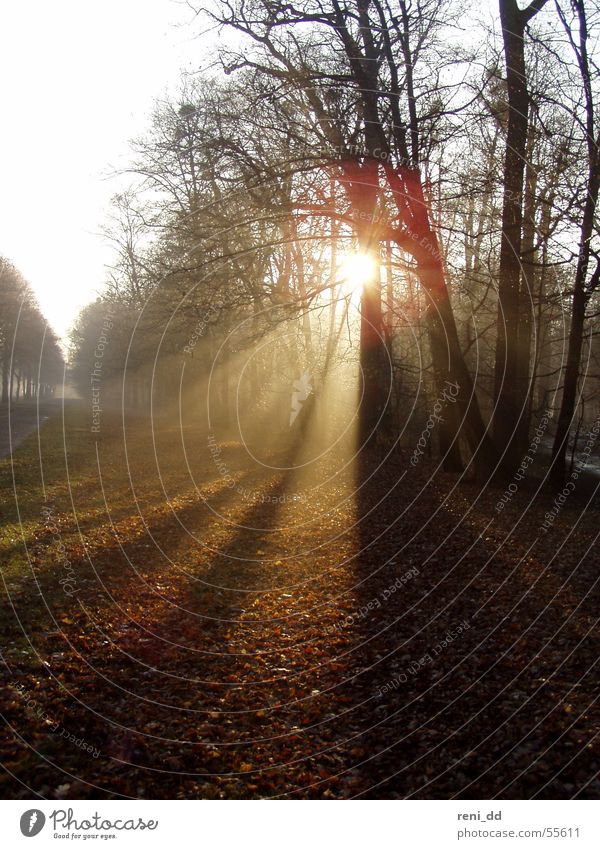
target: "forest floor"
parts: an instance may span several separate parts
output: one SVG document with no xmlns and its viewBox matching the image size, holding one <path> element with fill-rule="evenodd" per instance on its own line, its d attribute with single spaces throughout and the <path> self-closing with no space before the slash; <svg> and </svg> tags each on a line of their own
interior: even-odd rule
<svg viewBox="0 0 600 849">
<path fill-rule="evenodd" d="M 103 413 L 101 433 L 92 435 L 86 411 L 75 403 L 28 438 L 0 466 L 3 612 L 0 620 L 3 728 L 0 743 L 2 796 L 12 798 L 407 798 L 600 798 L 600 719 L 597 665 L 600 656 L 597 536 L 600 516 L 589 495 L 569 497 L 546 534 L 541 528 L 556 494 L 536 491 L 525 481 L 498 514 L 499 490 L 480 493 L 477 484 L 439 473 L 423 462 L 411 467 L 407 456 L 354 458 L 349 463 L 329 452 L 315 465 L 302 465 L 300 454 L 272 455 L 274 468 L 254 461 L 237 441 L 211 442 L 194 425 L 127 420 L 125 440 L 120 417 Z"/>
</svg>

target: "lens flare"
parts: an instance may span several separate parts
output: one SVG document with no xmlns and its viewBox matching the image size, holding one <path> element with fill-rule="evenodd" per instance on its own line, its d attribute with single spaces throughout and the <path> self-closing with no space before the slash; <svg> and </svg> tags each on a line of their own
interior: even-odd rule
<svg viewBox="0 0 600 849">
<path fill-rule="evenodd" d="M 363 253 L 352 253 L 345 256 L 340 263 L 339 268 L 339 276 L 343 287 L 348 294 L 361 291 L 365 284 L 374 276 L 376 268 L 373 258 L 367 254 Z"/>
</svg>

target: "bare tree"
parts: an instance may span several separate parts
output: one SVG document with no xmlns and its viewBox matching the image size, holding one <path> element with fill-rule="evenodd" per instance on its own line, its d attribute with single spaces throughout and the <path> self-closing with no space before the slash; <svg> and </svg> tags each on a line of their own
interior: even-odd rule
<svg viewBox="0 0 600 849">
<path fill-rule="evenodd" d="M 598 71 L 589 54 L 590 36 L 586 6 L 583 0 L 571 0 L 572 20 L 568 20 L 565 12 L 557 0 L 556 7 L 561 22 L 576 60 L 583 92 L 583 121 L 586 141 L 587 171 L 585 186 L 585 201 L 582 213 L 577 264 L 572 292 L 571 320 L 562 399 L 553 448 L 552 477 L 558 483 L 562 483 L 565 470 L 565 461 L 569 434 L 576 408 L 579 377 L 587 307 L 591 297 L 600 282 L 600 257 L 594 249 L 594 238 L 597 234 L 595 219 L 600 183 L 600 130 L 597 124 L 597 108 L 594 84 Z M 590 276 L 589 269 L 591 256 L 596 264 Z"/>
<path fill-rule="evenodd" d="M 528 373 L 529 362 L 520 361 L 519 331 L 520 327 L 520 296 L 524 181 L 530 108 L 525 59 L 525 31 L 528 24 L 545 4 L 547 0 L 534 0 L 524 9 L 519 8 L 516 0 L 500 0 L 500 13 L 506 68 L 506 81 L 508 101 L 508 115 L 503 180 L 504 192 L 498 292 L 498 308 L 495 371 L 495 397 L 494 434 L 497 444 L 504 452 L 504 465 L 510 472 L 517 463 L 522 446 L 519 423 L 526 407 L 526 392 L 527 382 L 520 379 L 523 372 Z"/>
</svg>

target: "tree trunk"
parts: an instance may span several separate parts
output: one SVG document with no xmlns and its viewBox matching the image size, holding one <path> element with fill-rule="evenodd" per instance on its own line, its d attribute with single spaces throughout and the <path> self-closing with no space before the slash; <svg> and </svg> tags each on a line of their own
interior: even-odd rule
<svg viewBox="0 0 600 849">
<path fill-rule="evenodd" d="M 375 218 L 379 191 L 379 162 L 375 159 L 368 158 L 361 164 L 353 160 L 343 163 L 343 185 L 350 204 L 354 231 L 359 252 L 373 260 L 373 271 L 369 279 L 363 282 L 360 310 L 358 416 L 358 444 L 360 448 L 373 445 L 384 417 L 388 392 L 385 383 L 387 357 L 386 353 L 381 294 L 379 240 Z"/>
<path fill-rule="evenodd" d="M 455 464 L 457 469 L 461 463 L 457 437 L 459 422 L 464 424 L 467 439 L 477 470 L 481 476 L 487 476 L 493 471 L 497 458 L 495 448 L 485 426 L 476 397 L 474 385 L 461 350 L 454 316 L 449 297 L 435 234 L 430 232 L 425 241 L 425 250 L 418 255 L 418 272 L 420 281 L 427 295 L 427 318 L 430 335 L 438 397 L 448 399 L 442 415 L 452 424 L 450 428 L 440 430 L 440 449 L 449 451 L 446 468 Z M 452 434 L 453 442 L 448 445 L 447 440 Z"/>
<path fill-rule="evenodd" d="M 363 447 L 373 443 L 376 438 L 385 410 L 385 390 L 383 378 L 386 372 L 385 366 L 386 360 L 385 341 L 382 318 L 381 288 L 379 274 L 379 266 L 377 265 L 371 278 L 364 282 L 361 299 L 360 328 L 360 369 L 359 392 L 359 445 Z M 364 242 L 359 246 L 364 250 Z"/>
<path fill-rule="evenodd" d="M 530 366 L 532 354 L 532 336 L 534 309 L 534 293 L 536 277 L 536 251 L 535 247 L 536 231 L 535 217 L 536 208 L 537 173 L 529 157 L 526 170 L 522 252 L 522 273 L 519 296 L 519 321 L 517 342 L 518 348 L 517 354 L 519 365 L 517 372 L 516 401 L 519 412 L 519 417 L 514 438 L 515 442 L 514 451 L 521 458 L 528 448 L 531 406 L 530 401 L 532 386 L 530 379 Z M 528 146 L 531 152 L 533 146 L 533 137 Z M 533 136 L 533 128 L 529 131 Z"/>
<path fill-rule="evenodd" d="M 508 120 L 503 179 L 504 190 L 498 292 L 497 336 L 495 363 L 495 412 L 493 422 L 495 440 L 499 450 L 505 452 L 502 465 L 508 474 L 518 463 L 518 445 L 517 432 L 521 414 L 518 389 L 519 371 L 527 368 L 528 364 L 519 362 L 519 296 L 521 269 L 523 186 L 526 156 L 529 98 L 527 89 L 524 50 L 524 31 L 526 20 L 514 0 L 500 0 L 500 13 L 504 46 L 508 97 Z"/>
<path fill-rule="evenodd" d="M 4 357 L 2 367 L 2 402 L 5 403 L 8 401 L 9 395 L 9 380 L 10 362 L 8 358 Z"/>
<path fill-rule="evenodd" d="M 585 315 L 588 298 L 585 287 L 590 255 L 590 243 L 592 235 L 600 181 L 600 173 L 597 152 L 596 157 L 590 168 L 590 175 L 582 225 L 579 254 L 573 290 L 571 321 L 562 400 L 555 434 L 551 472 L 551 478 L 558 486 L 564 481 L 566 455 L 569 432 L 577 404 L 577 392 L 585 323 Z M 595 145 L 598 150 L 598 140 Z"/>
<path fill-rule="evenodd" d="M 569 27 L 560 9 L 559 13 L 562 23 L 569 35 L 577 57 L 585 99 L 586 132 L 588 169 L 586 200 L 582 219 L 578 259 L 573 290 L 572 311 L 563 393 L 553 448 L 551 479 L 559 485 L 564 481 L 566 455 L 569 432 L 577 404 L 577 391 L 584 334 L 586 306 L 590 293 L 600 284 L 600 260 L 596 259 L 596 268 L 588 285 L 587 279 L 595 216 L 600 185 L 600 133 L 596 134 L 594 95 L 592 84 L 592 68 L 595 76 L 595 66 L 591 66 L 588 57 L 588 34 L 585 5 L 581 0 L 571 3 L 579 24 L 579 44 L 576 46 Z"/>
</svg>

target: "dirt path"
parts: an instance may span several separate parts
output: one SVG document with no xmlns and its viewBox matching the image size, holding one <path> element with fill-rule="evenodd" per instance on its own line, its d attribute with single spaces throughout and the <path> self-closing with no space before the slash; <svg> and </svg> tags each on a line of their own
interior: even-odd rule
<svg viewBox="0 0 600 849">
<path fill-rule="evenodd" d="M 0 458 L 9 456 L 28 435 L 35 431 L 47 421 L 51 416 L 58 415 L 61 411 L 63 402 L 59 400 L 51 400 L 45 401 L 41 400 L 38 402 L 23 402 L 0 405 Z"/>
</svg>

